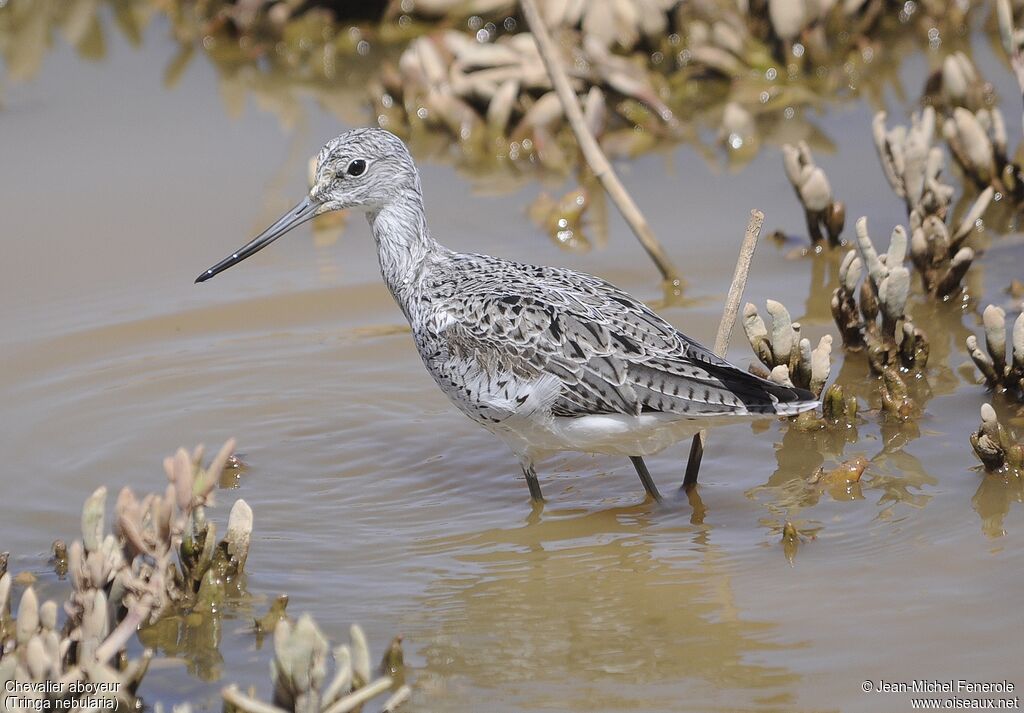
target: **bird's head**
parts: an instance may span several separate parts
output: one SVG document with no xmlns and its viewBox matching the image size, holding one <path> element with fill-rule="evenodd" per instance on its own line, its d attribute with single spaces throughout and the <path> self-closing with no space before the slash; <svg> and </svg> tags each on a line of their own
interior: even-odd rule
<svg viewBox="0 0 1024 713">
<path fill-rule="evenodd" d="M 199 275 L 195 282 L 203 282 L 252 255 L 294 228 L 325 212 L 353 208 L 376 212 L 400 196 L 420 191 L 418 174 L 408 149 L 396 135 L 382 129 L 365 128 L 348 131 L 329 141 L 321 150 L 317 158 L 313 184 L 307 196 L 262 233 L 234 253 Z"/>
</svg>

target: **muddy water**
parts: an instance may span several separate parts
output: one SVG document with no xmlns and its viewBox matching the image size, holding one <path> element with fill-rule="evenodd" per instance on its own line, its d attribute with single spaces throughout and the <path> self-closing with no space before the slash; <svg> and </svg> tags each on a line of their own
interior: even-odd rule
<svg viewBox="0 0 1024 713">
<path fill-rule="evenodd" d="M 364 220 L 304 228 L 210 283 L 193 286 L 193 276 L 246 240 L 302 195 L 306 158 L 344 124 L 300 91 L 293 102 L 241 94 L 204 61 L 194 62 L 172 90 L 160 81 L 177 48 L 161 20 L 153 19 L 135 48 L 104 18 L 106 50 L 101 62 L 84 61 L 58 39 L 36 74 L 4 84 L 0 173 L 3 231 L 0 398 L 0 549 L 13 551 L 13 568 L 39 572 L 46 591 L 60 591 L 43 562 L 53 537 L 74 538 L 79 504 L 98 485 L 160 488 L 160 458 L 178 445 L 236 437 L 250 467 L 219 500 L 248 499 L 257 516 L 246 598 L 221 618 L 186 629 L 171 621 L 145 640 L 175 658 L 150 672 L 142 689 L 148 700 L 191 701 L 203 710 L 220 710 L 218 688 L 227 680 L 267 691 L 267 651 L 244 632 L 247 619 L 277 593 L 288 592 L 293 613 L 311 611 L 331 638 L 344 638 L 349 622 L 362 622 L 376 652 L 401 631 L 417 685 L 416 710 L 865 711 L 909 709 L 908 696 L 861 693 L 863 680 L 960 679 L 1023 681 L 1020 665 L 1024 611 L 1020 604 L 1024 520 L 1020 490 L 979 474 L 967 440 L 986 394 L 966 368 L 963 338 L 976 327 L 978 305 L 1007 300 L 1001 290 L 1021 274 L 1023 251 L 1015 238 L 976 236 L 989 251 L 972 270 L 969 304 L 916 307 L 915 316 L 934 341 L 925 416 L 912 427 L 884 425 L 870 412 L 845 448 L 774 425 L 763 431 L 735 425 L 712 433 L 696 506 L 676 491 L 687 449 L 679 445 L 648 462 L 663 491 L 673 493 L 662 505 L 647 503 L 627 461 L 566 455 L 542 464 L 546 509 L 532 514 L 512 455 L 448 405 L 423 370 L 401 317 L 381 282 Z M 686 304 L 663 309 L 665 316 L 703 342 L 711 342 L 748 209 L 764 208 L 768 226 L 802 234 L 802 220 L 774 148 L 768 146 L 741 172 L 712 167 L 686 146 L 621 165 L 623 176 L 689 281 Z M 486 191 L 442 162 L 421 155 L 431 226 L 448 246 L 593 271 L 652 301 L 662 298 L 656 275 L 622 223 L 612 216 L 608 246 L 588 253 L 564 253 L 525 219 L 525 208 L 542 187 L 530 184 L 513 193 Z M 819 157 L 853 216 L 867 213 L 879 236 L 905 217 L 876 165 L 870 141 L 871 106 L 852 101 L 811 118 L 837 150 Z M 813 338 L 832 329 L 825 305 L 835 267 L 829 257 L 793 258 L 796 245 L 764 242 L 756 257 L 747 298 L 783 300 Z M 872 460 L 860 486 L 847 495 L 815 490 L 802 483 L 817 465 L 861 454 Z M 1010 75 L 977 43 L 982 68 L 1016 112 Z M 840 370 L 871 408 L 878 408 L 861 359 L 849 358 Z M 778 541 L 786 518 L 807 535 L 791 564 Z M 930 58 L 917 55 L 900 68 L 910 96 L 920 86 Z M 745 366 L 752 356 L 738 331 L 730 356 Z M 892 94 L 888 109 L 900 118 L 909 108 Z"/>
</svg>

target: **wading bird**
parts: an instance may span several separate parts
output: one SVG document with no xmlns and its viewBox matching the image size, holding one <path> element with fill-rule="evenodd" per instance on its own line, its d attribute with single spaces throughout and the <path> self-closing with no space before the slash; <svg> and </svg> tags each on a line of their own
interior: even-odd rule
<svg viewBox="0 0 1024 713">
<path fill-rule="evenodd" d="M 527 265 L 492 256 L 453 252 L 434 240 L 427 227 L 419 173 L 406 146 L 397 136 L 379 128 L 349 130 L 326 144 L 318 155 L 314 184 L 308 196 L 248 244 L 201 274 L 195 282 L 202 282 L 249 257 L 300 224 L 328 211 L 356 208 L 365 210 L 377 248 L 383 279 L 410 324 L 416 345 L 428 372 L 458 409 L 505 441 L 518 457 L 533 500 L 543 500 L 534 460 L 553 452 L 575 451 L 629 456 L 649 496 L 660 497 L 643 459 L 711 424 L 797 414 L 819 405 L 810 392 L 769 382 L 731 365 L 676 329 L 637 299 L 600 278 L 567 269 Z"/>
</svg>

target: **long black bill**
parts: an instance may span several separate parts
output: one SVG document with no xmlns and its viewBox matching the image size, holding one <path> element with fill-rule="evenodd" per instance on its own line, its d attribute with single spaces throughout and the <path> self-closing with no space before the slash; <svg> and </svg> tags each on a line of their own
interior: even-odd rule
<svg viewBox="0 0 1024 713">
<path fill-rule="evenodd" d="M 307 197 L 291 209 L 276 222 L 250 242 L 228 257 L 222 260 L 198 276 L 194 282 L 200 283 L 205 281 L 256 253 L 289 231 L 313 218 L 320 205 Z"/>
</svg>

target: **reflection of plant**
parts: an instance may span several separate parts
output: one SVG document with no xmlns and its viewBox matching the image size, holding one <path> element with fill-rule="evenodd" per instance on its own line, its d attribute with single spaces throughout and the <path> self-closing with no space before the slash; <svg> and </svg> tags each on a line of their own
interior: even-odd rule
<svg viewBox="0 0 1024 713">
<path fill-rule="evenodd" d="M 1004 524 L 1005 517 L 1009 512 L 1012 503 L 1024 503 L 1024 478 L 1003 473 L 986 472 L 972 498 L 972 506 L 981 519 L 982 530 L 989 538 L 997 538 L 1005 535 Z"/>
<path fill-rule="evenodd" d="M 859 484 L 862 476 L 870 462 L 862 455 L 857 457 L 841 462 L 834 468 L 827 470 L 822 466 L 808 479 L 808 484 L 824 492 L 828 492 L 834 500 L 855 500 L 863 498 Z"/>
<path fill-rule="evenodd" d="M 995 538 L 1004 535 L 1003 522 L 1012 502 L 1024 503 L 1024 443 L 1018 442 L 1013 435 L 999 420 L 995 411 L 989 403 L 981 406 L 981 424 L 976 432 L 971 434 L 970 441 L 975 454 L 981 461 L 985 474 L 972 500 L 972 505 L 982 520 L 982 530 L 988 537 Z"/>
</svg>

